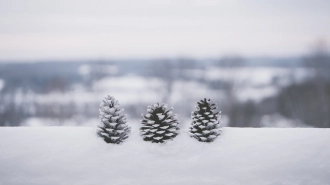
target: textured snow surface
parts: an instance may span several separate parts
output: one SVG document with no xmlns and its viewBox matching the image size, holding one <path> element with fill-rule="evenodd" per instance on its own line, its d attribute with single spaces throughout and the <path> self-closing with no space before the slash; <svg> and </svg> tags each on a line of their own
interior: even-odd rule
<svg viewBox="0 0 330 185">
<path fill-rule="evenodd" d="M 127 185 L 184 184 L 195 185 L 207 184 L 242 185 L 328 185 L 330 181 L 330 129 L 298 128 L 283 129 L 267 128 L 224 128 L 221 136 L 214 143 L 201 143 L 194 139 L 188 137 L 188 133 L 182 132 L 172 141 L 166 144 L 159 144 L 144 142 L 138 134 L 138 129 L 134 127 L 130 138 L 121 145 L 115 145 L 107 144 L 101 139 L 96 136 L 95 128 L 69 127 L 19 127 L 15 128 L 0 128 L 0 184 L 11 185 L 43 185 L 92 184 Z"/>
</svg>

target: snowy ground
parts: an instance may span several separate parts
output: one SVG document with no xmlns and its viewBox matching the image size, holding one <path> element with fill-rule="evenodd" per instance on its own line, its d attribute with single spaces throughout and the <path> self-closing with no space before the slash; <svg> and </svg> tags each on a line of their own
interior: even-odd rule
<svg viewBox="0 0 330 185">
<path fill-rule="evenodd" d="M 23 116 L 25 120 L 20 121 L 19 126 L 75 126 L 88 126 L 93 125 L 93 122 L 97 122 L 95 115 L 98 115 L 98 107 L 103 98 L 108 95 L 114 96 L 120 102 L 121 106 L 127 110 L 126 114 L 131 115 L 132 118 L 137 119 L 147 105 L 158 102 L 162 103 L 163 101 L 176 109 L 183 119 L 190 119 L 189 114 L 194 107 L 196 102 L 203 98 L 210 98 L 213 102 L 218 103 L 220 109 L 228 108 L 228 93 L 232 94 L 236 102 L 243 103 L 248 101 L 252 101 L 257 104 L 266 98 L 275 97 L 280 92 L 282 88 L 292 83 L 298 83 L 309 78 L 312 73 L 311 69 L 303 68 L 265 67 L 252 67 L 230 68 L 208 67 L 204 69 L 183 70 L 182 74 L 183 79 L 173 77 L 174 81 L 168 81 L 154 77 L 148 77 L 129 74 L 117 75 L 119 68 L 115 66 L 111 65 L 101 69 L 107 71 L 108 76 L 95 81 L 88 85 L 81 83 L 74 84 L 66 91 L 51 91 L 48 93 L 37 93 L 30 90 L 26 91 L 19 87 L 14 93 L 6 93 L 0 94 L 0 113 L 13 112 L 4 124 L 6 126 L 17 125 L 17 115 Z M 261 125 L 272 127 L 288 127 L 307 126 L 302 123 L 298 125 L 298 121 L 282 117 L 275 115 L 265 115 L 266 116 Z M 85 64 L 80 66 L 78 70 L 84 79 L 91 79 L 91 67 Z M 232 90 L 224 89 L 224 82 L 232 84 Z M 7 84 L 4 80 L 0 79 L 0 91 Z M 169 89 L 166 84 L 171 85 L 171 93 L 167 94 L 167 89 Z M 15 113 L 11 108 L 15 107 Z M 229 118 L 226 123 L 230 123 Z"/>
<path fill-rule="evenodd" d="M 95 128 L 77 127 L 23 127 L 7 128 L 0 128 L 0 185 L 30 185 L 45 184 L 49 185 L 74 184 L 107 184 L 111 185 L 120 184 L 134 185 L 177 184 L 190 184 L 257 185 L 328 185 L 330 181 L 330 129 L 298 128 L 283 129 L 265 128 L 224 128 L 221 136 L 213 143 L 201 143 L 189 137 L 184 131 L 171 142 L 164 145 L 145 142 L 139 137 L 137 128 L 134 128 L 130 138 L 121 145 L 108 145 L 95 135 Z"/>
</svg>

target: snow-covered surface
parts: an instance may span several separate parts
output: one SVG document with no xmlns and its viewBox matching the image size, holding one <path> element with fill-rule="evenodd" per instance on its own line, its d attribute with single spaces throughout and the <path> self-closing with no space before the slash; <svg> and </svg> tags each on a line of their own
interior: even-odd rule
<svg viewBox="0 0 330 185">
<path fill-rule="evenodd" d="M 285 117 L 278 113 L 274 113 L 276 114 L 271 114 L 262 116 L 260 123 L 260 126 L 263 127 L 288 128 L 302 127 L 305 128 L 312 127 L 309 125 L 305 124 L 298 119 L 292 119 Z"/>
<path fill-rule="evenodd" d="M 21 124 L 21 126 L 25 127 L 29 127 L 54 126 L 69 126 L 69 127 L 73 126 L 88 127 L 95 126 L 96 123 L 99 123 L 99 119 L 98 118 L 94 118 L 78 117 L 79 116 L 68 119 L 60 119 L 52 118 L 54 119 L 49 118 L 35 117 L 28 118 L 24 120 Z"/>
<path fill-rule="evenodd" d="M 133 75 L 125 75 L 123 76 L 114 76 L 103 78 L 93 83 L 92 87 L 92 91 L 87 91 L 79 85 L 73 85 L 71 90 L 67 92 L 53 92 L 46 94 L 38 94 L 31 91 L 24 93 L 20 90 L 15 93 L 15 101 L 18 106 L 23 103 L 29 103 L 48 104 L 59 103 L 61 104 L 72 103 L 83 106 L 84 104 L 91 103 L 100 102 L 104 96 L 110 94 L 118 99 L 123 105 L 156 102 L 162 99 L 166 82 L 164 80 L 156 78 L 149 78 Z M 265 98 L 273 96 L 277 94 L 280 86 L 287 85 L 291 79 L 298 83 L 307 78 L 311 73 L 309 69 L 301 68 L 289 69 L 291 68 L 261 67 L 244 67 L 240 68 L 208 68 L 204 70 L 184 70 L 183 74 L 188 77 L 193 78 L 205 78 L 206 81 L 219 80 L 228 81 L 234 83 L 234 95 L 242 102 L 250 100 L 258 102 Z M 172 85 L 172 94 L 168 103 L 173 103 L 187 96 L 196 101 L 207 94 L 210 98 L 215 99 L 215 97 L 226 98 L 224 93 L 220 90 L 214 90 L 207 86 L 206 82 L 191 81 L 175 80 Z M 83 65 L 78 69 L 79 73 L 84 74 L 90 73 L 90 65 Z M 4 81 L 0 79 L 0 90 L 4 85 Z M 108 68 L 116 68 L 116 66 L 108 66 Z"/>
<path fill-rule="evenodd" d="M 267 98 L 276 96 L 281 90 L 281 88 L 293 82 L 297 83 L 307 78 L 312 72 L 305 68 L 252 67 L 230 68 L 208 67 L 204 69 L 184 70 L 181 74 L 187 79 L 179 79 L 172 81 L 168 81 L 154 77 L 145 77 L 132 74 L 119 75 L 115 75 L 119 70 L 118 66 L 112 65 L 99 66 L 95 69 L 89 65 L 85 64 L 78 67 L 78 72 L 87 80 L 92 77 L 96 70 L 109 75 L 109 76 L 99 79 L 86 86 L 81 83 L 73 84 L 68 91 L 63 92 L 59 91 L 54 91 L 47 93 L 37 93 L 30 90 L 25 91 L 21 88 L 15 92 L 2 95 L 2 104 L 0 104 L 0 112 L 4 111 L 6 107 L 11 107 L 13 102 L 15 106 L 21 108 L 24 113 L 32 117 L 25 120 L 20 124 L 26 126 L 47 126 L 64 125 L 71 126 L 75 125 L 84 126 L 89 126 L 91 121 L 84 122 L 78 119 L 86 119 L 86 113 L 92 113 L 97 115 L 98 106 L 104 96 L 110 95 L 114 96 L 120 103 L 123 107 L 127 107 L 135 117 L 139 114 L 138 105 L 146 106 L 151 103 L 162 102 L 164 101 L 177 110 L 179 115 L 188 115 L 195 102 L 205 97 L 210 98 L 220 105 L 226 105 L 228 94 L 232 95 L 239 103 L 250 101 L 258 103 Z M 61 112 L 64 108 L 73 112 L 76 117 L 64 119 L 66 114 Z M 232 85 L 231 89 L 224 89 L 224 81 Z M 6 82 L 0 79 L 0 92 Z M 64 117 L 60 120 L 51 120 L 55 117 Z M 44 118 L 34 118 L 39 115 L 46 117 Z M 182 116 L 183 119 L 190 118 Z M 282 127 L 283 124 L 276 124 Z M 168 85 L 172 85 L 170 89 Z"/>
<path fill-rule="evenodd" d="M 113 75 L 117 74 L 119 71 L 119 70 L 118 66 L 114 65 L 102 65 L 97 67 L 97 73 Z M 93 67 L 87 64 L 82 64 L 84 65 L 79 66 L 78 71 L 79 74 L 83 76 L 90 76 L 93 71 Z"/>
<path fill-rule="evenodd" d="M 173 84 L 172 89 L 172 93 L 169 102 L 173 104 L 178 102 L 183 103 L 180 101 L 185 100 L 189 101 L 196 103 L 194 102 L 198 100 L 206 95 L 209 97 L 207 98 L 215 99 L 219 97 L 223 97 L 224 93 L 215 90 L 209 89 L 205 83 L 202 83 L 194 81 L 190 81 L 176 80 Z"/>
<path fill-rule="evenodd" d="M 310 77 L 314 73 L 309 69 L 305 68 L 271 67 L 231 67 L 227 68 L 211 67 L 204 70 L 200 69 L 194 69 L 184 70 L 183 73 L 186 76 L 195 79 L 203 79 L 207 81 L 222 81 L 232 83 L 234 89 L 233 94 L 240 102 L 253 101 L 258 103 L 264 99 L 270 97 L 277 95 L 281 88 L 293 83 L 293 82 L 298 83 L 303 81 Z M 212 92 L 212 90 L 205 88 L 206 91 Z"/>
<path fill-rule="evenodd" d="M 276 87 L 272 86 L 267 86 L 263 87 L 257 87 L 259 88 L 254 87 L 238 88 L 235 90 L 235 94 L 237 98 L 240 102 L 253 101 L 258 103 L 264 99 L 267 98 L 272 97 L 276 95 L 280 89 Z"/>
<path fill-rule="evenodd" d="M 268 85 L 272 83 L 277 77 L 277 79 L 281 85 L 288 85 L 288 80 L 292 80 L 292 77 L 297 83 L 305 79 L 311 75 L 310 69 L 302 68 L 298 68 L 276 67 L 241 67 L 239 68 L 215 68 L 207 69 L 207 73 L 205 73 L 205 78 L 209 80 L 229 80 L 234 81 L 237 83 L 243 83 L 248 84 L 253 86 Z"/>
<path fill-rule="evenodd" d="M 104 92 L 109 93 L 113 96 L 117 98 L 121 103 L 125 104 L 134 103 L 155 101 L 159 100 L 160 96 L 159 96 L 161 88 L 164 84 L 164 82 L 156 78 L 145 78 L 140 76 L 130 75 L 119 77 L 110 77 L 104 78 L 94 83 L 93 88 L 94 92 Z"/>
<path fill-rule="evenodd" d="M 80 184 L 140 185 L 169 184 L 192 184 L 257 185 L 328 185 L 330 181 L 330 129 L 298 128 L 285 129 L 255 128 L 224 128 L 221 136 L 214 143 L 201 143 L 189 137 L 184 131 L 172 141 L 164 145 L 144 142 L 138 134 L 138 128 L 133 127 L 132 133 L 129 139 L 121 145 L 106 144 L 102 139 L 96 137 L 95 128 L 77 127 L 19 127 L 17 128 L 0 128 L 0 184 L 13 185 L 45 184 L 49 185 Z"/>
</svg>

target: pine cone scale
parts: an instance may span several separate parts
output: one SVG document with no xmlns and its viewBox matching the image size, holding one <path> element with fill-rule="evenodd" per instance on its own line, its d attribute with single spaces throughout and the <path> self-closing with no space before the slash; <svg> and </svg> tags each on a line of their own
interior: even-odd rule
<svg viewBox="0 0 330 185">
<path fill-rule="evenodd" d="M 140 128 L 141 134 L 141 135 L 145 141 L 149 141 L 157 143 L 162 143 L 172 139 L 176 136 L 179 129 L 177 126 L 178 122 L 174 116 L 172 114 L 172 109 L 167 109 L 167 107 L 165 104 L 161 104 L 157 103 L 159 104 L 155 104 L 148 106 L 147 111 L 148 113 L 142 117 L 145 119 L 141 120 L 142 127 Z"/>
</svg>

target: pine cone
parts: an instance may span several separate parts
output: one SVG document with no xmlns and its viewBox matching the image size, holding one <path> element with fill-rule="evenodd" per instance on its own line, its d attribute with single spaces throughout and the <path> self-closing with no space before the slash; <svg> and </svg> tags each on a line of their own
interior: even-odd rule
<svg viewBox="0 0 330 185">
<path fill-rule="evenodd" d="M 103 138 L 106 143 L 120 144 L 121 143 L 128 138 L 130 133 L 131 129 L 126 123 L 126 116 L 121 113 L 125 110 L 119 108 L 119 104 L 117 100 L 110 96 L 106 96 L 100 105 L 100 110 L 99 108 L 100 113 L 99 117 L 102 125 L 100 125 L 98 130 L 97 133 L 99 136 Z"/>
<path fill-rule="evenodd" d="M 206 97 L 205 99 L 198 102 L 197 103 L 196 107 L 196 111 L 192 112 L 192 118 L 193 120 L 192 125 L 190 128 L 190 136 L 195 138 L 199 141 L 204 142 L 211 142 L 213 141 L 221 134 L 220 115 L 221 112 L 215 112 L 215 109 L 218 107 L 214 104 L 210 104 L 210 99 L 206 100 Z"/>
<path fill-rule="evenodd" d="M 167 109 L 167 105 L 158 103 L 153 105 L 148 106 L 147 112 L 149 112 L 145 115 L 142 114 L 142 115 L 144 119 L 142 121 L 141 119 L 142 126 L 140 130 L 141 131 L 141 135 L 145 141 L 149 141 L 157 143 L 162 143 L 171 140 L 178 135 L 179 131 L 177 117 L 178 116 L 172 113 L 173 108 L 169 109 Z"/>
</svg>

